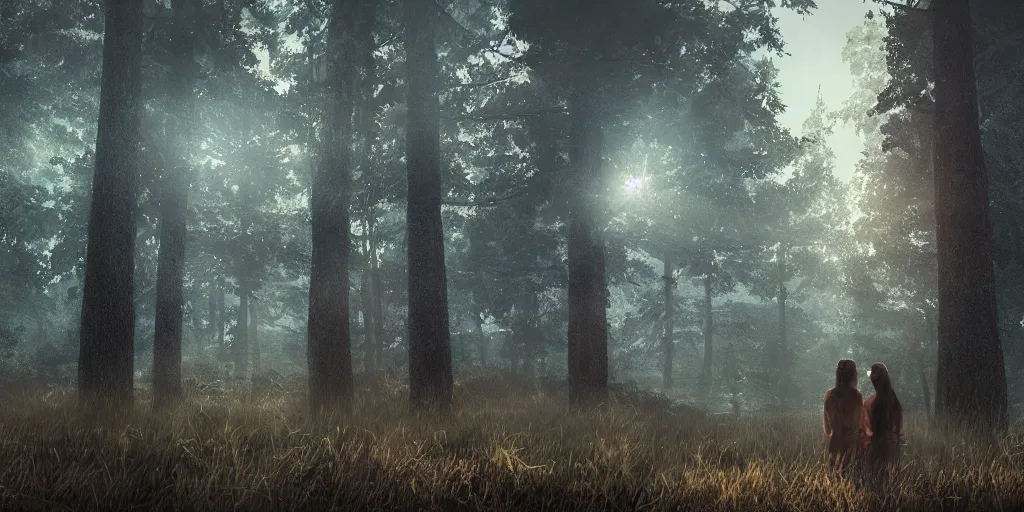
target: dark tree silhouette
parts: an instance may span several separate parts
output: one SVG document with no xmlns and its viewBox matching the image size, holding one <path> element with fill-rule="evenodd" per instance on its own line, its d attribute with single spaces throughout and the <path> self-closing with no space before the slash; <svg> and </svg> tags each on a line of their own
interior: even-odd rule
<svg viewBox="0 0 1024 512">
<path fill-rule="evenodd" d="M 135 219 L 139 145 L 142 45 L 142 0 L 106 0 L 104 7 L 105 21 L 102 72 L 94 174 L 89 215 L 81 323 L 78 383 L 81 405 L 94 409 L 99 405 L 130 406 L 133 398 L 133 366 L 135 311 L 134 303 Z"/>
<path fill-rule="evenodd" d="M 435 38 L 439 8 L 434 0 L 405 0 L 407 79 L 408 97 L 407 101 L 406 154 L 408 197 L 407 211 L 408 305 L 410 400 L 413 407 L 434 407 L 445 409 L 451 405 L 453 385 L 443 227 L 441 214 L 440 125 L 438 94 L 439 69 Z"/>
<path fill-rule="evenodd" d="M 325 116 L 321 144 L 321 159 L 314 173 L 311 204 L 312 224 L 312 254 L 308 330 L 308 357 L 311 405 L 315 415 L 332 410 L 350 409 L 353 390 L 349 301 L 349 261 L 350 229 L 349 214 L 350 178 L 354 77 L 352 64 L 348 62 L 349 42 L 353 36 L 354 9 L 358 2 L 352 0 L 335 2 L 328 23 L 328 42 Z"/>
<path fill-rule="evenodd" d="M 192 74 L 194 67 L 193 25 L 194 5 L 191 0 L 175 0 L 172 6 L 173 24 L 169 45 L 173 58 L 166 97 L 170 105 L 182 110 L 165 129 L 165 138 L 174 155 L 173 161 L 166 165 L 162 185 L 160 239 L 156 293 L 156 311 L 153 356 L 153 381 L 154 407 L 165 406 L 179 399 L 182 393 L 181 380 L 183 298 L 183 279 L 186 247 L 186 222 L 190 167 L 189 149 L 183 140 L 188 135 L 194 109 L 194 89 Z"/>
<path fill-rule="evenodd" d="M 672 254 L 666 252 L 664 259 L 663 287 L 664 303 L 664 325 L 662 341 L 662 381 L 662 390 L 667 393 L 673 386 L 674 348 L 674 331 L 675 311 L 674 288 L 676 284 L 672 260 Z"/>
<path fill-rule="evenodd" d="M 570 402 L 576 404 L 591 404 L 606 402 L 608 395 L 608 365 L 607 288 L 605 266 L 605 251 L 600 197 L 606 185 L 602 169 L 603 125 L 599 117 L 597 77 L 587 73 L 581 63 L 574 79 L 570 99 L 570 155 L 573 189 L 568 212 L 567 254 L 568 258 L 568 373 Z"/>
<path fill-rule="evenodd" d="M 932 5 L 934 29 L 935 101 L 936 105 L 935 186 L 936 234 L 938 258 L 938 370 L 936 414 L 943 423 L 974 428 L 984 432 L 1005 428 L 1007 420 L 1007 387 L 1002 348 L 999 337 L 989 209 L 988 184 L 980 134 L 969 0 L 935 0 Z"/>
</svg>

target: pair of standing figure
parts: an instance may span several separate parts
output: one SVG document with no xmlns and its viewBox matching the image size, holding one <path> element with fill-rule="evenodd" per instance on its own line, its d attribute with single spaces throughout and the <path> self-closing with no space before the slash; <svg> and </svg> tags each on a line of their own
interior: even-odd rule
<svg viewBox="0 0 1024 512">
<path fill-rule="evenodd" d="M 824 395 L 824 428 L 828 443 L 829 460 L 834 467 L 842 467 L 847 461 L 864 455 L 868 463 L 892 467 L 898 462 L 902 423 L 902 408 L 893 388 L 887 368 L 881 363 L 874 363 L 868 374 L 876 393 L 865 402 L 857 388 L 858 383 L 856 364 L 853 360 L 843 359 L 836 366 L 836 385 Z"/>
</svg>

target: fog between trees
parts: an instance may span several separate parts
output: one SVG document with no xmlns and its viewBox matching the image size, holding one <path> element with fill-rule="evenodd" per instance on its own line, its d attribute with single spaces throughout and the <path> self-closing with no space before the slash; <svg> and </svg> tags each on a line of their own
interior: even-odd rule
<svg viewBox="0 0 1024 512">
<path fill-rule="evenodd" d="M 855 78 L 855 92 L 838 111 L 820 99 L 798 134 L 781 127 L 780 81 L 772 61 L 787 49 L 768 2 L 510 0 L 160 1 L 16 0 L 0 6 L 0 315 L 0 379 L 20 385 L 76 387 L 84 404 L 125 407 L 139 388 L 150 388 L 157 408 L 180 400 L 183 378 L 258 391 L 292 373 L 309 377 L 309 405 L 317 414 L 350 408 L 358 374 L 380 373 L 407 380 L 413 407 L 448 409 L 455 379 L 478 372 L 504 372 L 560 390 L 577 406 L 607 401 L 610 386 L 635 383 L 716 413 L 816 409 L 840 357 L 887 363 L 906 409 L 991 430 L 1003 427 L 1021 402 L 1024 266 L 1020 70 L 1022 16 L 992 0 L 883 3 L 848 35 L 843 57 Z M 829 136 L 839 123 L 855 126 L 866 145 L 851 184 L 837 180 Z M 782 6 L 814 17 L 814 1 L 793 0 Z"/>
</svg>

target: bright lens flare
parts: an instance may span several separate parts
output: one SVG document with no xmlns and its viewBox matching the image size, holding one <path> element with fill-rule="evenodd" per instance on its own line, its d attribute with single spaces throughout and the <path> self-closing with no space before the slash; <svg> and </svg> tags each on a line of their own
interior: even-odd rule
<svg viewBox="0 0 1024 512">
<path fill-rule="evenodd" d="M 640 188 L 642 183 L 639 177 L 632 176 L 626 180 L 625 185 L 627 191 L 632 192 L 636 192 Z"/>
</svg>

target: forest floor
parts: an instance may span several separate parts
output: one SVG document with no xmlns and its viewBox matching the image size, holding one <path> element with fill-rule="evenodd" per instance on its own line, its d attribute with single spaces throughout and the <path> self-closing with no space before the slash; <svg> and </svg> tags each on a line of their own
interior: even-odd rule
<svg viewBox="0 0 1024 512">
<path fill-rule="evenodd" d="M 355 415 L 339 422 L 314 425 L 303 410 L 301 380 L 288 389 L 257 396 L 227 392 L 217 396 L 208 388 L 190 384 L 188 401 L 174 410 L 154 413 L 143 396 L 132 413 L 122 418 L 86 421 L 76 410 L 71 395 L 58 390 L 7 392 L 0 407 L 0 510 L 432 510 L 972 510 L 1018 509 L 1024 505 L 1024 433 L 1011 433 L 994 446 L 982 446 L 960 439 L 944 439 L 919 425 L 909 425 L 902 466 L 892 481 L 874 482 L 831 473 L 825 467 L 819 416 L 707 416 L 636 390 L 619 393 L 616 404 L 603 411 L 568 412 L 563 399 L 497 376 L 476 376 L 459 382 L 455 409 L 445 418 L 409 414 L 401 385 L 383 380 L 361 382 Z"/>
</svg>

